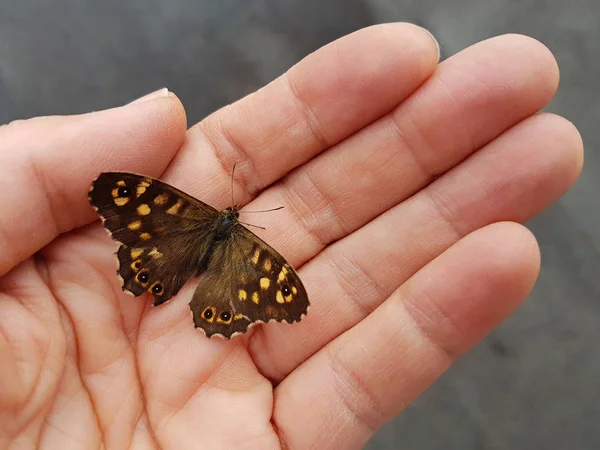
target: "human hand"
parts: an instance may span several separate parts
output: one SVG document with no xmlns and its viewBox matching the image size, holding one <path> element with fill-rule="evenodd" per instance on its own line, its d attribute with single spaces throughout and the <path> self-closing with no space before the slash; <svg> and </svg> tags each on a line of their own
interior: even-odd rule
<svg viewBox="0 0 600 450">
<path fill-rule="evenodd" d="M 47 117 L 18 122 L 0 128 L 0 252 L 0 448 L 319 448 L 360 448 L 379 426 L 401 411 L 466 351 L 509 315 L 530 292 L 540 267 L 536 239 L 521 225 L 570 189 L 582 166 L 582 144 L 577 130 L 567 121 L 551 114 L 536 114 L 552 98 L 558 83 L 558 69 L 546 47 L 523 36 L 505 36 L 482 42 L 437 65 L 437 46 L 423 29 L 404 24 L 388 24 L 361 30 L 315 52 L 267 87 L 212 115 L 185 133 L 185 112 L 175 96 L 164 91 L 125 107 L 74 117 Z M 253 217 L 253 222 L 267 228 L 259 234 L 299 269 L 311 301 L 310 313 L 299 324 L 264 324 L 233 340 L 208 339 L 194 327 L 188 306 L 194 283 L 189 283 L 168 303 L 154 309 L 149 298 L 133 298 L 122 293 L 115 271 L 115 244 L 105 233 L 87 200 L 89 185 L 99 172 L 113 169 L 155 175 L 220 209 L 230 205 L 230 168 L 236 160 L 235 199 L 255 210 L 284 205 L 285 210 Z"/>
</svg>

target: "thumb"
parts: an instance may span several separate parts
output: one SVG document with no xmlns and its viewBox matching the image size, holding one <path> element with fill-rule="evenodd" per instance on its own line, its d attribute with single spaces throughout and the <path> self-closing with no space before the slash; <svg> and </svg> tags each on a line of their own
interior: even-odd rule
<svg viewBox="0 0 600 450">
<path fill-rule="evenodd" d="M 162 173 L 178 150 L 185 137 L 186 119 L 182 104 L 175 95 L 163 89 L 123 107 L 76 116 L 51 116 L 13 122 L 0 128 L 0 241 L 0 275 L 4 274 L 54 239 L 59 234 L 87 224 L 96 218 L 86 199 L 91 182 L 101 171 L 112 170 L 135 171 L 157 176 Z"/>
</svg>

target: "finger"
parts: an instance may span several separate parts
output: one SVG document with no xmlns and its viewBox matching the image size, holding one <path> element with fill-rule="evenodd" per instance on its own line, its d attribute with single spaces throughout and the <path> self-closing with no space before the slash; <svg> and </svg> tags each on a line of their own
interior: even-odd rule
<svg viewBox="0 0 600 450">
<path fill-rule="evenodd" d="M 330 146 L 350 135 L 390 110 L 412 93 L 435 69 L 438 58 L 437 45 L 428 32 L 416 26 L 407 24 L 387 24 L 367 28 L 344 37 L 316 51 L 266 87 L 207 118 L 188 132 L 188 140 L 166 175 L 168 180 L 177 180 L 184 189 L 189 189 L 203 199 L 229 206 L 231 167 L 237 160 L 236 177 L 236 199 L 249 198 L 294 168 Z"/>
<path fill-rule="evenodd" d="M 401 201 L 407 198 L 515 124 L 541 109 L 551 98 L 557 83 L 556 61 L 544 46 L 538 42 L 522 36 L 503 36 L 476 45 L 444 62 L 436 73 L 407 100 L 392 112 L 310 162 L 284 179 L 283 183 L 268 192 L 270 204 L 283 204 L 288 208 L 276 215 L 279 226 L 271 227 L 266 217 L 267 239 L 277 245 L 278 237 L 289 246 L 301 241 L 299 261 L 306 261 L 329 243 L 338 240 Z M 289 243 L 288 238 L 281 230 L 295 230 L 295 242 Z M 252 209 L 259 209 L 265 205 L 260 197 L 258 206 L 252 204 Z M 440 109 L 442 102 L 450 103 Z M 444 131 L 438 135 L 438 128 Z"/>
<path fill-rule="evenodd" d="M 291 448 L 361 448 L 378 427 L 396 415 L 440 376 L 459 355 L 465 352 L 511 314 L 530 292 L 539 271 L 539 251 L 534 238 L 524 227 L 511 223 L 499 223 L 477 231 L 460 241 L 416 274 L 375 311 L 359 324 L 336 339 L 291 374 L 276 390 L 274 420 L 284 441 Z"/>
<path fill-rule="evenodd" d="M 278 221 L 284 221 L 283 229 L 297 230 L 296 239 L 302 242 L 302 261 L 310 258 L 328 244 L 357 229 L 391 207 L 407 198 L 511 127 L 543 108 L 551 99 L 558 82 L 556 62 L 547 49 L 537 41 L 523 36 L 503 36 L 477 44 L 442 63 L 436 73 L 395 110 L 363 129 L 355 135 L 314 159 L 287 177 L 269 197 L 281 195 L 281 200 L 269 200 L 273 204 L 284 204 L 288 208 L 278 215 Z M 280 230 L 274 230 L 274 236 L 279 235 Z"/>
<path fill-rule="evenodd" d="M 172 93 L 166 96 L 106 111 L 71 117 L 45 117 L 12 123 L 0 129 L 0 189 L 3 193 L 0 199 L 0 209 L 4 212 L 0 219 L 0 253 L 4 256 L 0 262 L 0 275 L 4 273 L 48 243 L 59 234 L 83 225 L 97 217 L 90 206 L 87 197 L 91 181 L 103 170 L 128 170 L 159 175 L 169 162 L 181 144 L 185 133 L 185 116 L 181 103 Z"/>
<path fill-rule="evenodd" d="M 324 251 L 300 271 L 312 301 L 311 311 L 301 324 L 290 328 L 275 325 L 259 328 L 251 338 L 250 351 L 261 372 L 275 380 L 279 380 L 333 338 L 357 323 L 372 311 L 405 280 L 463 236 L 490 223 L 506 220 L 523 222 L 531 218 L 569 189 L 581 171 L 582 145 L 578 131 L 566 120 L 554 115 L 541 115 L 532 117 L 516 126 L 414 196 Z"/>
</svg>

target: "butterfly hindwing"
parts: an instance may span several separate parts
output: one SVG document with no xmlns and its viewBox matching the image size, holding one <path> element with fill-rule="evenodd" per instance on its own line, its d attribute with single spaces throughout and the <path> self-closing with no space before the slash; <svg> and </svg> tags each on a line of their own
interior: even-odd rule
<svg viewBox="0 0 600 450">
<path fill-rule="evenodd" d="M 117 253 L 119 264 L 118 273 L 123 280 L 123 289 L 137 296 L 147 292 L 154 296 L 155 304 L 163 303 L 177 293 L 183 284 L 198 271 L 210 241 L 208 225 L 218 216 L 218 211 L 194 198 L 158 180 L 145 176 L 128 173 L 108 172 L 100 175 L 94 182 L 89 194 L 90 201 L 103 219 L 103 224 L 113 238 L 122 244 Z"/>
<path fill-rule="evenodd" d="M 204 329 L 207 335 L 218 334 L 228 338 L 237 333 L 244 332 L 249 325 L 256 322 L 283 321 L 290 323 L 298 321 L 307 311 L 309 304 L 307 293 L 295 270 L 287 263 L 283 257 L 250 231 L 238 224 L 225 243 L 215 248 L 204 274 L 190 304 L 196 326 Z"/>
</svg>

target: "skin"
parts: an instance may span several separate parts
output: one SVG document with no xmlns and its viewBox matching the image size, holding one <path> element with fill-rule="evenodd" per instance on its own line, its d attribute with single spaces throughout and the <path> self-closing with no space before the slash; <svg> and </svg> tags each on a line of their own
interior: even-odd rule
<svg viewBox="0 0 600 450">
<path fill-rule="evenodd" d="M 79 116 L 37 118 L 0 127 L 0 305 L 0 448 L 174 448 L 323 449 L 360 448 L 381 425 L 395 416 L 439 377 L 454 361 L 509 316 L 529 294 L 539 271 L 540 257 L 536 240 L 523 224 L 567 192 L 582 170 L 582 139 L 571 123 L 555 115 L 537 112 L 550 101 L 558 85 L 558 68 L 552 55 L 542 44 L 524 36 L 508 35 L 481 42 L 438 64 L 438 47 L 426 31 L 408 24 L 387 24 L 360 30 L 316 51 L 263 89 L 210 116 L 186 132 L 185 111 L 176 96 L 164 90 L 126 106 Z M 122 293 L 115 272 L 115 243 L 108 238 L 86 198 L 89 185 L 101 170 L 133 171 L 158 177 L 221 209 L 231 205 L 230 170 L 236 160 L 235 199 L 253 210 L 285 206 L 281 211 L 239 217 L 267 228 L 256 232 L 298 267 L 311 299 L 311 310 L 301 323 L 257 326 L 244 336 L 230 340 L 208 339 L 193 326 L 188 306 L 195 284 L 192 280 L 169 303 L 154 309 L 148 297 L 133 298 Z"/>
</svg>

